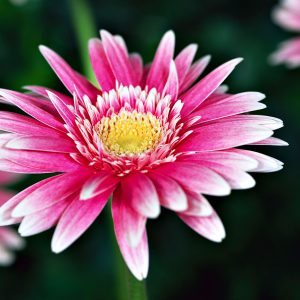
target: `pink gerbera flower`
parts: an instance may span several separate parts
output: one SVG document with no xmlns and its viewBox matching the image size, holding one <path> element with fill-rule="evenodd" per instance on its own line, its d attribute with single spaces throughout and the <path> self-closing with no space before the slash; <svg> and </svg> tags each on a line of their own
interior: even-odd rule
<svg viewBox="0 0 300 300">
<path fill-rule="evenodd" d="M 5 227 L 0 228 L 0 265 L 5 266 L 10 265 L 14 260 L 14 256 L 13 251 L 22 249 L 24 245 L 24 240 L 12 229 Z M 0 172 L 0 185 L 6 184 L 15 181 L 17 176 L 15 174 L 3 172 Z M 0 205 L 4 204 L 8 200 L 14 195 L 12 193 L 2 189 L 0 192 Z M 7 225 L 11 224 L 11 222 L 7 222 Z"/>
<path fill-rule="evenodd" d="M 2 135 L 2 140 L 0 168 L 11 172 L 32 173 L 62 173 L 37 183 L 15 196 L 0 208 L 1 222 L 14 218 L 21 221 L 19 231 L 22 236 L 29 236 L 56 226 L 52 242 L 52 250 L 57 253 L 62 251 L 75 241 L 96 219 L 112 194 L 112 213 L 117 241 L 123 256 L 129 268 L 138 279 L 146 278 L 148 269 L 148 250 L 146 224 L 147 218 L 157 218 L 160 213 L 160 205 L 175 211 L 184 222 L 198 233 L 213 241 L 220 242 L 225 236 L 224 228 L 218 216 L 203 195 L 224 196 L 229 194 L 231 189 L 246 189 L 254 186 L 255 182 L 247 172 L 270 172 L 282 169 L 282 162 L 254 151 L 236 148 L 245 145 L 286 145 L 284 141 L 271 137 L 274 130 L 282 126 L 280 119 L 243 113 L 264 108 L 260 101 L 265 97 L 261 93 L 249 92 L 238 94 L 225 94 L 220 85 L 242 59 L 235 59 L 223 64 L 193 85 L 208 63 L 209 57 L 204 57 L 192 64 L 197 48 L 194 44 L 188 46 L 173 59 L 175 38 L 173 32 L 167 32 L 162 39 L 152 63 L 144 66 L 139 54 L 129 54 L 122 38 L 101 30 L 101 39 L 92 39 L 89 44 L 91 62 L 100 87 L 96 88 L 55 53 L 44 46 L 40 47 L 41 52 L 71 94 L 71 97 L 46 88 L 33 86 L 27 87 L 34 94 L 26 94 L 1 89 L 0 93 L 3 100 L 18 107 L 30 116 L 9 112 L 1 112 L 0 129 L 10 132 Z"/>
<path fill-rule="evenodd" d="M 300 32 L 300 0 L 282 0 L 281 5 L 275 9 L 273 15 L 274 21 L 283 27 L 289 30 Z M 274 53 L 271 57 L 272 62 L 276 64 L 284 63 L 291 68 L 300 66 L 300 36 L 289 40 L 281 44 L 279 50 Z"/>
</svg>

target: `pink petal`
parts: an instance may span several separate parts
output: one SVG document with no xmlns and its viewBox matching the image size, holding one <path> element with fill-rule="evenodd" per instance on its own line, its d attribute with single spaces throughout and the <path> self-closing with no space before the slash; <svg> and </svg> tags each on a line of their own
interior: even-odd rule
<svg viewBox="0 0 300 300">
<path fill-rule="evenodd" d="M 258 164 L 256 160 L 244 155 L 233 152 L 227 152 L 225 149 L 224 151 L 204 152 L 194 153 L 196 154 L 185 156 L 187 157 L 181 157 L 180 160 L 189 161 L 194 161 L 215 162 L 221 164 L 228 165 L 232 166 L 232 167 L 240 169 L 244 171 L 248 171 L 252 170 L 256 168 Z"/>
<path fill-rule="evenodd" d="M 186 210 L 182 212 L 184 215 L 199 216 L 205 217 L 209 216 L 214 212 L 212 207 L 203 195 L 195 193 L 188 192 L 186 193 L 188 202 L 188 206 Z"/>
<path fill-rule="evenodd" d="M 122 234 L 128 246 L 133 247 L 137 247 L 141 241 L 143 234 L 145 230 L 147 218 L 144 216 L 138 213 L 128 205 L 130 199 L 126 198 L 126 193 L 122 193 L 121 187 L 113 194 L 112 209 L 112 214 L 115 226 L 122 230 Z"/>
<path fill-rule="evenodd" d="M 91 99 L 95 99 L 98 94 L 100 93 L 98 89 L 94 86 L 82 76 L 75 71 L 58 55 L 50 49 L 44 46 L 40 46 L 39 48 L 42 54 L 54 71 L 72 95 L 76 90 L 81 98 L 86 95 Z"/>
<path fill-rule="evenodd" d="M 251 172 L 264 172 L 262 173 L 269 172 L 274 172 L 282 169 L 283 165 L 284 164 L 280 161 L 276 159 L 266 155 L 256 152 L 247 150 L 239 149 L 232 149 L 233 152 L 236 153 L 248 156 L 253 159 L 254 159 L 258 162 L 258 166 L 254 169 L 251 170 Z"/>
<path fill-rule="evenodd" d="M 36 169 L 36 173 L 40 173 L 65 172 L 75 171 L 79 166 L 69 155 L 64 153 L 48 152 L 25 150 L 17 150 L 5 148 L 0 148 L 0 154 L 4 159 L 16 164 L 26 167 L 28 169 Z"/>
<path fill-rule="evenodd" d="M 273 17 L 275 21 L 276 22 L 287 29 L 291 30 L 300 31 L 300 12 L 295 9 L 282 7 L 279 8 L 274 10 L 273 13 Z M 300 4 L 300 3 L 297 3 L 298 9 Z"/>
<path fill-rule="evenodd" d="M 272 54 L 271 58 L 271 62 L 274 64 L 286 63 L 288 67 L 293 68 L 298 67 L 300 64 L 300 38 L 295 38 L 287 41 L 281 44 L 279 48 L 276 52 Z"/>
<path fill-rule="evenodd" d="M 230 165 L 226 164 L 222 164 L 210 161 L 210 162 L 206 161 L 202 161 L 201 164 L 211 169 L 223 177 L 229 184 L 232 189 L 246 189 L 251 188 L 255 186 L 255 182 L 253 178 L 250 175 L 243 171 L 238 168 L 235 168 Z"/>
<path fill-rule="evenodd" d="M 20 217 L 28 215 L 40 211 L 49 207 L 75 193 L 78 192 L 87 175 L 85 172 L 74 172 L 55 176 L 51 178 L 52 180 L 46 183 L 40 187 L 36 189 L 26 197 L 15 208 L 12 213 L 13 217 Z"/>
<path fill-rule="evenodd" d="M 196 44 L 193 44 L 189 45 L 180 52 L 175 59 L 175 63 L 178 75 L 180 85 L 181 84 L 182 84 L 191 66 L 193 60 L 197 51 L 198 46 Z"/>
<path fill-rule="evenodd" d="M 107 190 L 115 187 L 119 182 L 119 178 L 118 178 L 110 173 L 106 172 L 99 172 L 95 175 L 94 175 L 84 182 L 80 194 L 80 200 L 88 200 L 102 193 L 107 191 Z"/>
<path fill-rule="evenodd" d="M 75 144 L 71 140 L 66 137 L 65 139 L 52 137 L 52 136 L 20 136 L 10 140 L 9 142 L 5 144 L 5 147 L 12 149 L 25 150 L 33 150 L 55 152 L 67 153 L 76 152 Z"/>
<path fill-rule="evenodd" d="M 4 131 L 27 135 L 34 135 L 57 136 L 62 136 L 62 134 L 52 128 L 46 126 L 32 118 L 15 113 L 11 112 L 7 112 L 1 111 L 0 114 L 0 130 L 4 130 Z"/>
<path fill-rule="evenodd" d="M 214 120 L 230 116 L 252 111 L 262 109 L 267 106 L 258 102 L 266 97 L 263 94 L 255 92 L 246 92 L 238 94 L 234 95 L 231 95 L 222 99 L 211 104 L 210 97 L 204 102 L 204 107 L 200 106 L 198 110 L 196 110 L 193 114 L 201 116 L 199 123 L 202 123 L 207 121 Z"/>
<path fill-rule="evenodd" d="M 26 189 L 22 191 L 13 197 L 8 201 L 0 207 L 0 222 L 1 226 L 6 224 L 4 224 L 6 221 L 11 219 L 12 212 L 17 205 L 33 192 L 42 186 L 45 185 L 53 180 L 52 176 L 49 178 L 45 179 L 32 185 Z"/>
<path fill-rule="evenodd" d="M 61 117 L 69 127 L 72 127 L 75 123 L 75 118 L 74 113 L 70 111 L 69 107 L 64 103 L 65 102 L 53 93 L 49 91 L 48 94 L 49 98 Z"/>
<path fill-rule="evenodd" d="M 53 252 L 58 253 L 64 250 L 68 247 L 84 233 L 88 228 L 95 220 L 101 212 L 107 202 L 109 197 L 114 190 L 111 189 L 104 193 L 103 193 L 88 201 L 80 201 L 78 196 L 75 197 L 73 201 L 64 212 L 59 221 L 54 233 L 52 240 L 51 247 Z"/>
<path fill-rule="evenodd" d="M 129 58 L 132 68 L 133 72 L 133 76 L 134 82 L 135 82 L 139 85 L 142 78 L 143 72 L 143 62 L 142 58 L 139 54 L 135 53 L 132 53 Z"/>
<path fill-rule="evenodd" d="M 205 77 L 183 95 L 182 94 L 181 99 L 184 103 L 182 111 L 182 116 L 189 114 L 199 106 L 203 102 L 207 99 L 208 96 L 212 94 L 233 70 L 242 60 L 241 58 L 237 58 L 226 63 L 222 65 L 213 71 Z"/>
<path fill-rule="evenodd" d="M 4 228 L 0 228 L 0 244 L 6 245 L 5 246 L 6 248 L 18 250 L 24 248 L 25 244 L 24 240 L 13 230 L 10 228 L 6 227 Z"/>
<path fill-rule="evenodd" d="M 258 142 L 253 143 L 250 145 L 263 145 L 280 146 L 286 146 L 290 145 L 286 142 L 280 139 L 274 137 L 270 137 L 266 139 Z"/>
<path fill-rule="evenodd" d="M 203 72 L 209 63 L 211 58 L 211 56 L 209 55 L 203 57 L 194 63 L 191 67 L 180 86 L 180 94 L 187 90 L 196 80 Z"/>
<path fill-rule="evenodd" d="M 166 176 L 161 175 L 157 173 L 149 173 L 149 176 L 154 184 L 158 194 L 161 205 L 175 211 L 182 211 L 186 210 L 188 206 L 187 201 L 187 197 L 184 191 L 177 182 L 170 178 Z"/>
<path fill-rule="evenodd" d="M 17 164 L 8 160 L 2 159 L 0 159 L 0 170 L 3 171 L 17 173 L 37 174 L 49 173 L 49 170 L 45 169 L 38 169 Z"/>
<path fill-rule="evenodd" d="M 1 89 L 0 90 L 0 95 L 9 102 L 13 104 L 21 109 L 25 112 L 30 115 L 34 118 L 47 125 L 61 131 L 65 132 L 65 128 L 63 126 L 62 122 L 59 120 L 53 115 L 37 106 L 31 101 L 30 96 L 20 93 L 12 91 Z"/>
<path fill-rule="evenodd" d="M 147 237 L 146 230 L 144 232 L 142 238 L 139 243 L 136 247 L 130 247 L 127 242 L 126 236 L 124 233 L 124 228 L 122 227 L 122 223 L 117 221 L 118 222 L 114 222 L 114 227 L 117 240 L 120 250 L 127 265 L 129 269 L 132 273 L 138 280 L 144 280 L 147 276 L 149 264 L 149 254 Z"/>
<path fill-rule="evenodd" d="M 211 170 L 203 166 L 190 163 L 186 162 L 173 162 L 164 164 L 160 166 L 156 169 L 154 171 L 173 178 L 174 179 L 187 190 L 192 192 L 208 194 L 209 195 L 222 196 L 230 194 L 230 188 L 226 181 L 220 176 Z"/>
<path fill-rule="evenodd" d="M 190 227 L 199 234 L 212 241 L 217 242 L 221 242 L 225 237 L 225 231 L 222 223 L 220 219 L 216 213 L 215 212 L 210 216 L 206 217 L 202 217 L 188 216 L 181 213 L 179 215 L 180 218 Z"/>
<path fill-rule="evenodd" d="M 251 120 L 242 120 L 234 119 L 231 118 L 218 120 L 213 123 L 205 124 L 199 127 L 185 140 L 177 147 L 177 152 L 196 151 L 204 151 L 219 150 L 236 147 L 247 144 L 253 143 L 270 137 L 273 133 L 272 129 L 265 128 L 261 125 L 256 124 Z"/>
<path fill-rule="evenodd" d="M 146 85 L 150 88 L 148 89 L 155 88 L 160 92 L 162 92 L 164 86 L 167 80 L 170 64 L 173 57 L 175 44 L 175 36 L 173 31 L 168 31 L 162 38 L 157 50 L 152 64 L 148 75 Z"/>
<path fill-rule="evenodd" d="M 25 237 L 37 234 L 47 230 L 56 225 L 58 221 L 65 209 L 70 203 L 69 199 L 66 199 L 55 204 L 45 209 L 29 215 L 24 217 L 22 221 L 18 230 L 21 236 Z"/>
<path fill-rule="evenodd" d="M 174 61 L 171 61 L 169 75 L 165 86 L 162 94 L 165 95 L 170 95 L 172 101 L 176 101 L 177 100 L 179 85 L 178 81 L 178 77 L 175 64 Z"/>
<path fill-rule="evenodd" d="M 130 199 L 130 203 L 135 210 L 140 214 L 150 218 L 155 218 L 159 216 L 160 210 L 160 206 L 158 196 L 154 185 L 150 179 L 145 175 L 141 173 L 133 173 L 135 174 L 129 175 L 122 179 L 122 189 L 124 197 Z"/>
<path fill-rule="evenodd" d="M 132 67 L 126 52 L 124 50 L 110 33 L 102 29 L 100 32 L 103 45 L 107 58 L 110 64 L 112 70 L 116 79 L 123 85 L 131 85 L 129 84 L 135 85 L 136 83 L 133 79 Z"/>
<path fill-rule="evenodd" d="M 113 73 L 109 63 L 106 56 L 102 43 L 99 39 L 91 39 L 89 42 L 89 53 L 93 69 L 102 91 L 108 91 L 115 88 L 116 83 L 116 79 Z"/>
<path fill-rule="evenodd" d="M 46 87 L 38 86 L 30 86 L 32 85 L 22 87 L 34 93 L 42 96 L 48 98 L 48 92 L 50 92 L 54 94 L 58 97 L 63 100 L 66 105 L 73 105 L 73 99 L 70 97 L 64 94 L 60 93 L 55 90 Z"/>
</svg>

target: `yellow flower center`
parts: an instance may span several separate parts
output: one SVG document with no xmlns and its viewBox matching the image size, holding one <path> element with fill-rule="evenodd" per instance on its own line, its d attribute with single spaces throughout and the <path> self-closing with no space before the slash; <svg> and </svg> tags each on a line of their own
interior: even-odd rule
<svg viewBox="0 0 300 300">
<path fill-rule="evenodd" d="M 121 111 L 117 114 L 114 114 L 110 117 L 103 117 L 100 122 L 96 126 L 96 131 L 106 151 L 116 155 L 138 155 L 155 148 L 161 139 L 162 135 L 162 129 L 160 121 L 150 113 L 140 113 L 135 111 L 131 112 Z"/>
</svg>

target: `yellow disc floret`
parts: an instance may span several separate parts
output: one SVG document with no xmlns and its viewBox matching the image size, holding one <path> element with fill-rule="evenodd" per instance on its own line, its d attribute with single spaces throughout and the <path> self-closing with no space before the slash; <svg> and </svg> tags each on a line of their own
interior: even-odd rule
<svg viewBox="0 0 300 300">
<path fill-rule="evenodd" d="M 106 151 L 115 155 L 138 155 L 155 148 L 161 139 L 162 135 L 162 130 L 161 123 L 155 116 L 150 113 L 142 113 L 135 111 L 129 112 L 122 109 L 118 114 L 114 114 L 110 117 L 103 117 L 100 122 L 96 126 L 96 130 L 101 141 Z"/>
</svg>

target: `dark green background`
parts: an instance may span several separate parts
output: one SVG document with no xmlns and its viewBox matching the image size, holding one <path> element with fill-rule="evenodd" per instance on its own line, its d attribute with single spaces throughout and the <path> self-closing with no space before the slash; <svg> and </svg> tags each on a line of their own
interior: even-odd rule
<svg viewBox="0 0 300 300">
<path fill-rule="evenodd" d="M 120 0 L 98 1 L 89 1 L 98 27 L 124 36 L 130 50 L 140 52 L 147 62 L 151 60 L 160 37 L 167 29 L 174 29 L 177 39 L 177 52 L 191 41 L 199 44 L 198 57 L 211 53 L 213 57 L 209 70 L 234 57 L 244 57 L 245 61 L 239 66 L 227 81 L 233 92 L 256 90 L 268 94 L 265 102 L 269 107 L 262 113 L 282 118 L 286 126 L 276 134 L 291 143 L 288 148 L 263 147 L 263 151 L 284 161 L 286 165 L 282 172 L 267 174 L 254 174 L 258 184 L 253 190 L 235 191 L 228 197 L 210 199 L 224 221 L 228 236 L 222 244 L 215 244 L 199 236 L 183 224 L 173 213 L 164 210 L 159 219 L 148 223 L 151 258 L 149 276 L 147 282 L 150 300 L 199 300 L 239 300 L 300 299 L 299 248 L 299 185 L 300 69 L 288 70 L 283 67 L 273 67 L 268 64 L 267 57 L 277 46 L 279 42 L 293 35 L 284 31 L 271 22 L 270 13 L 277 1 L 205 0 L 175 0 L 129 1 Z M 107 214 L 103 213 L 88 231 L 71 247 L 58 256 L 50 252 L 51 231 L 28 238 L 26 250 L 20 253 L 16 262 L 11 268 L 0 268 L 0 299 L 36 300 L 77 299 L 115 299 L 117 285 L 114 280 L 114 263 Z M 19 89 L 24 85 L 31 84 L 46 85 L 59 90 L 64 89 L 37 50 L 38 44 L 45 44 L 57 51 L 77 69 L 81 70 L 80 58 L 67 1 L 59 0 L 27 0 L 23 6 L 12 5 L 8 0 L 0 0 L 0 87 Z M 20 189 L 38 180 L 38 175 L 22 180 L 15 188 Z"/>
</svg>

